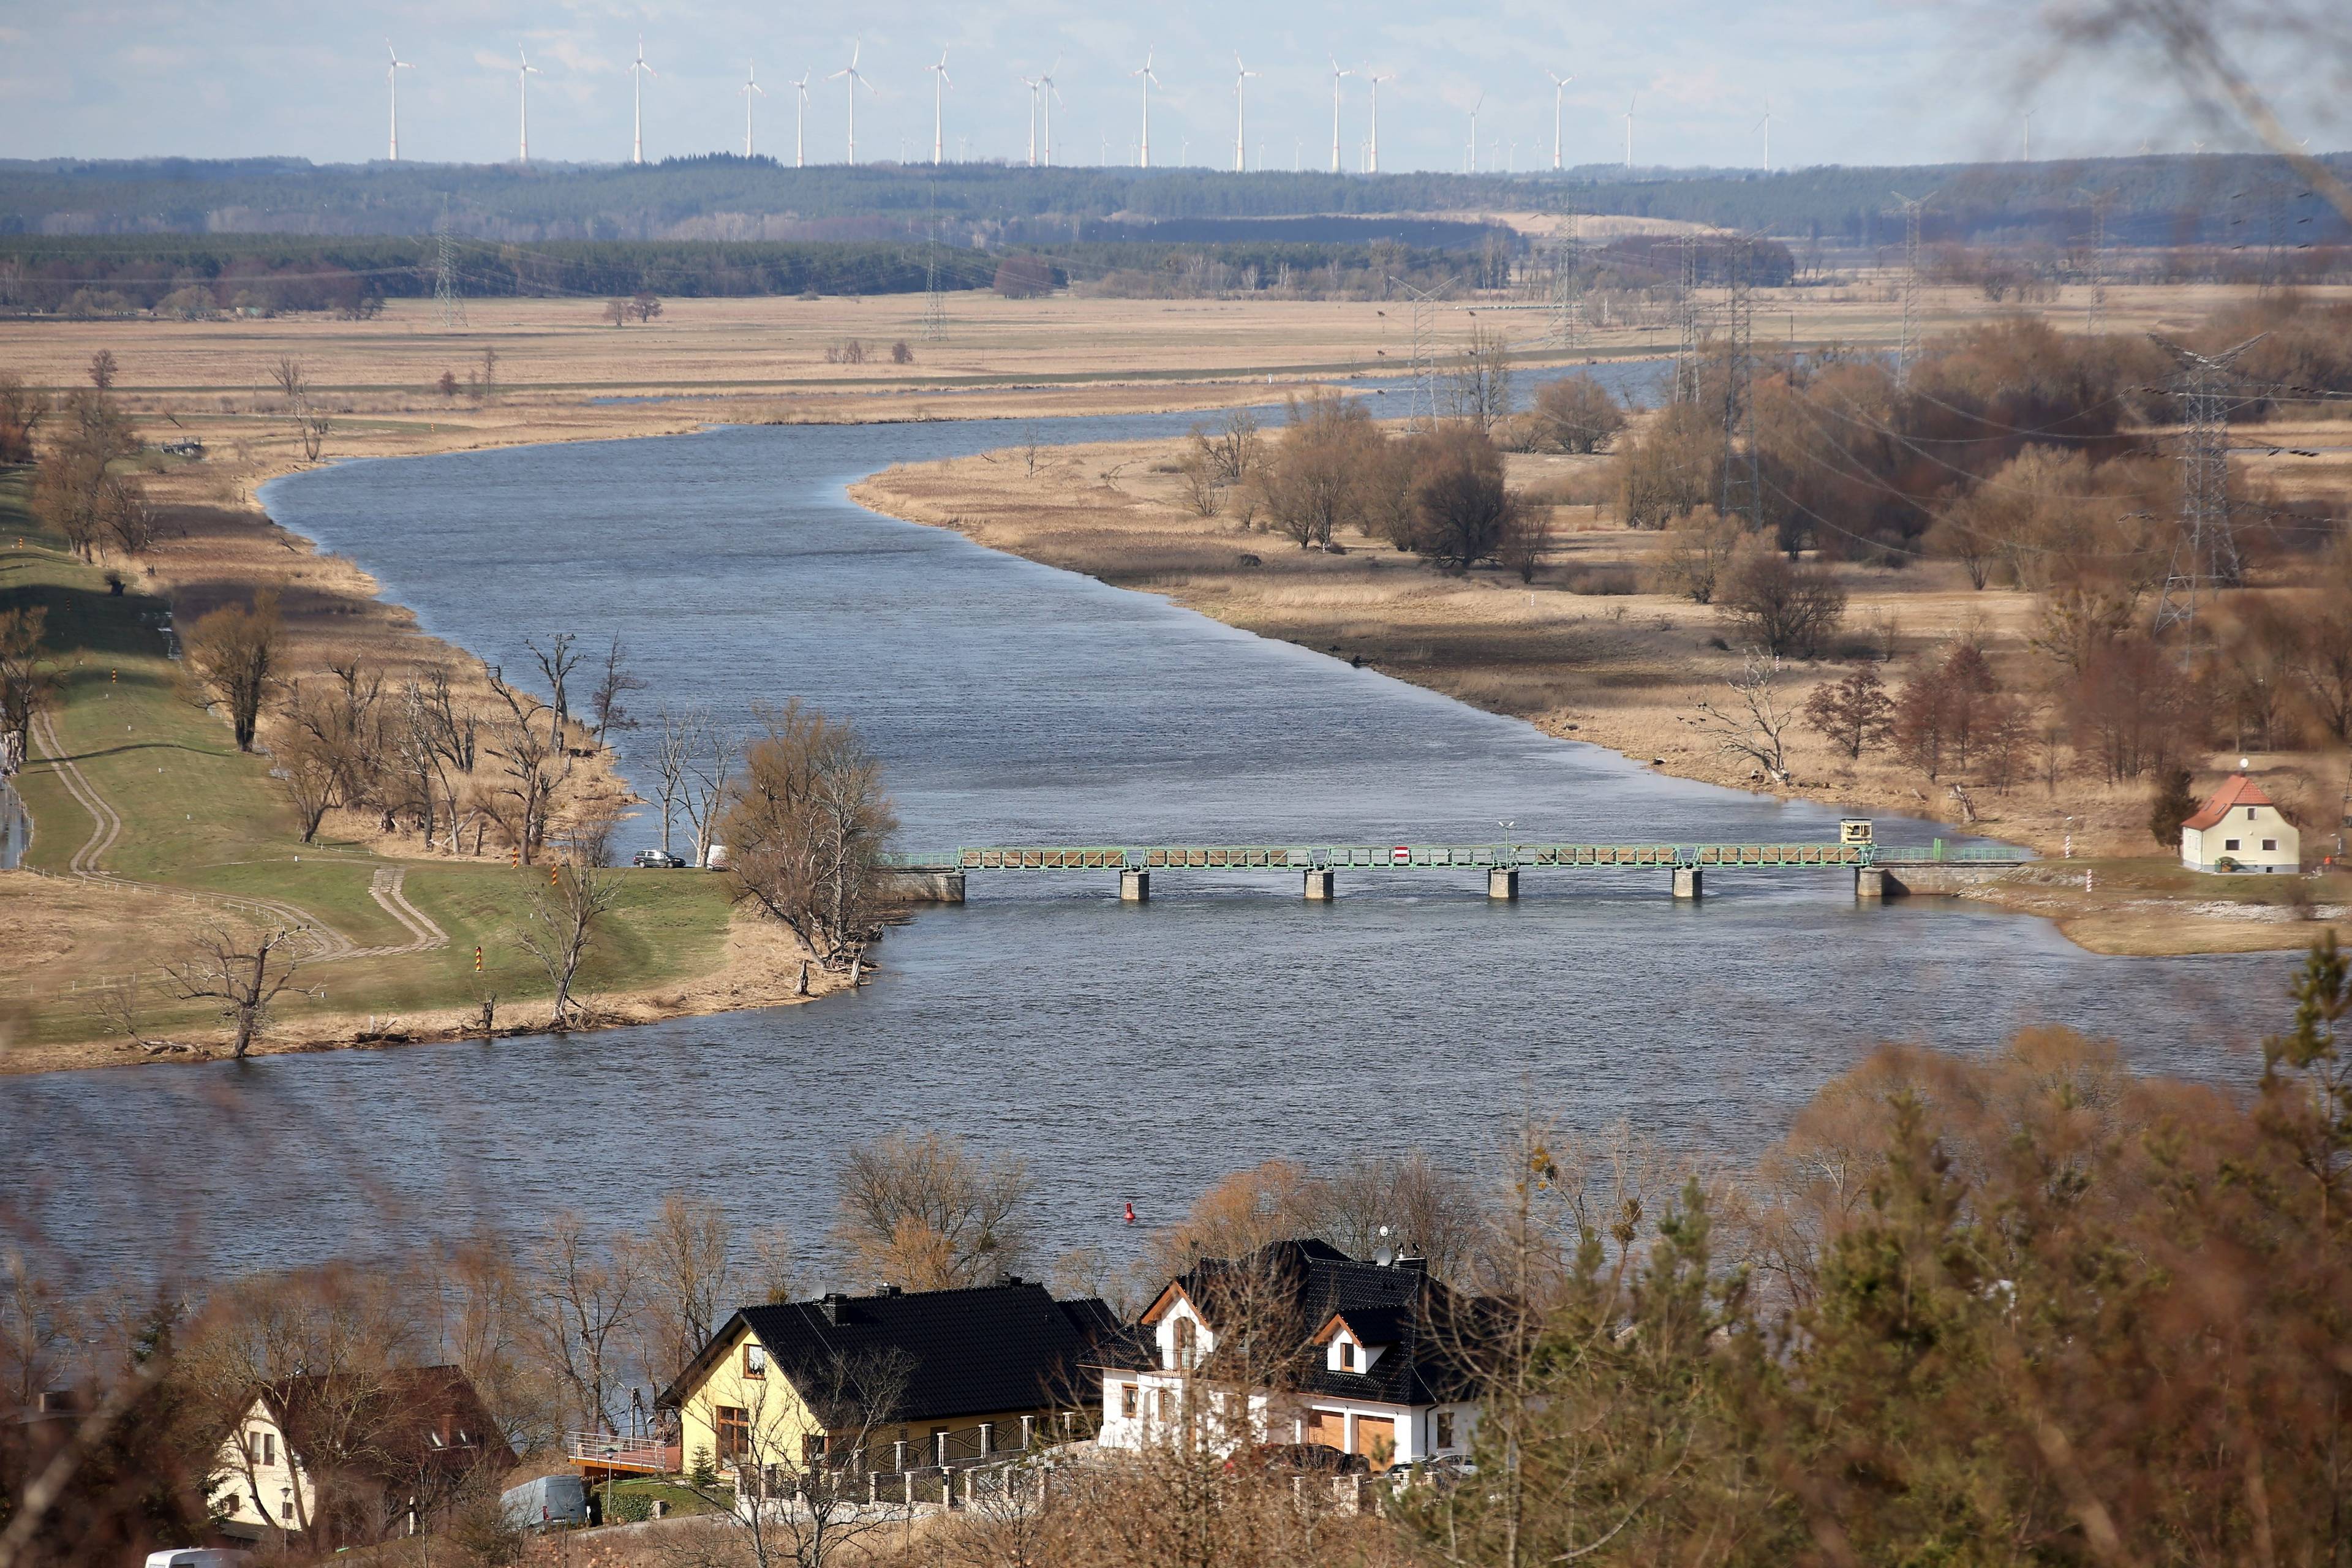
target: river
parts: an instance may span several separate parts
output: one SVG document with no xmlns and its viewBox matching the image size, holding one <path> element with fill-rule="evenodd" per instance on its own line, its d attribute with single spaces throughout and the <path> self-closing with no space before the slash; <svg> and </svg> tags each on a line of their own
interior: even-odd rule
<svg viewBox="0 0 2352 1568">
<path fill-rule="evenodd" d="M 840 1147 L 886 1129 L 940 1127 L 1032 1161 L 1048 1251 L 1086 1243 L 1124 1252 L 1123 1204 L 1160 1221 L 1224 1171 L 1277 1154 L 1309 1161 L 1422 1145 L 1446 1161 L 1477 1162 L 1507 1113 L 1530 1100 L 1586 1129 L 1624 1119 L 1673 1148 L 1742 1158 L 1769 1143 L 1809 1093 L 1887 1037 L 1978 1050 L 2037 1020 L 2119 1036 L 2138 1067 L 2243 1082 L 2250 1040 L 2284 1019 L 2290 956 L 2158 961 L 2089 957 L 2041 921 L 1931 900 L 1857 908 L 1843 874 L 1719 874 L 1697 908 L 1670 900 L 1664 873 L 1528 873 L 1517 904 L 1490 904 L 1474 878 L 1342 876 L 1336 903 L 1305 904 L 1291 876 L 1160 875 L 1149 906 L 1121 906 L 1113 877 L 974 880 L 970 905 L 925 912 L 888 940 L 877 984 L 821 1004 L 604 1033 L 13 1079 L 0 1089 L 0 1136 L 51 1239 L 96 1271 L 140 1267 L 165 1238 L 190 1268 L 310 1261 L 488 1221 L 525 1233 L 563 1206 L 609 1226 L 644 1215 L 672 1188 L 719 1195 L 741 1218 L 822 1235 Z M 845 488 L 877 468 L 1007 446 L 1021 426 L 961 424 L 725 428 L 673 437 L 347 464 L 275 481 L 264 498 L 282 523 L 359 561 L 433 633 L 520 668 L 522 636 L 571 629 L 594 644 L 618 631 L 655 700 L 707 700 L 729 713 L 796 695 L 853 717 L 887 763 L 909 843 L 1491 839 L 1507 818 L 1521 838 L 1733 842 L 1825 837 L 1836 813 L 1674 780 L 1321 655 L 856 507 Z M 1042 423 L 1045 439 L 1078 442 L 1183 429 L 1181 416 Z M 1882 837 L 1923 842 L 1935 826 L 1882 823 Z M 627 768 L 642 781 L 642 731 L 621 738 Z"/>
</svg>

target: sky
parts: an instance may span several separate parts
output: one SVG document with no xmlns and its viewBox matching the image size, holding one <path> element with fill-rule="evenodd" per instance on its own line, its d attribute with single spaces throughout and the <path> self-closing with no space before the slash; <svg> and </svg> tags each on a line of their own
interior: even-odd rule
<svg viewBox="0 0 2352 1568">
<path fill-rule="evenodd" d="M 2036 159 L 2243 145 L 2136 89 L 2131 69 L 2021 87 L 2026 5 L 1990 7 L 1969 0 L 1656 0 L 1639 5 L 1497 0 L 1451 10 L 1412 0 L 1193 0 L 1171 7 L 1050 0 L 959 0 L 958 4 L 593 3 L 590 0 L 0 0 L 0 157 L 299 156 L 323 163 L 383 158 L 388 151 L 387 43 L 415 68 L 398 72 L 401 156 L 416 161 L 502 163 L 518 154 L 518 49 L 540 70 L 527 81 L 532 161 L 622 162 L 631 156 L 631 63 L 642 36 L 645 157 L 743 150 L 746 69 L 757 68 L 757 151 L 793 158 L 796 79 L 808 75 L 804 139 L 811 163 L 845 157 L 848 83 L 829 78 L 859 51 L 858 161 L 929 159 L 933 139 L 933 63 L 946 57 L 943 148 L 949 161 L 1027 158 L 1031 91 L 1021 79 L 1052 70 L 1061 96 L 1051 107 L 1054 163 L 1134 164 L 1142 115 L 1140 66 L 1152 59 L 1151 163 L 1234 166 L 1236 51 L 1244 66 L 1249 166 L 1328 168 L 1332 153 L 1332 58 L 1342 69 L 1339 151 L 1345 169 L 1363 168 L 1370 128 L 1369 78 L 1379 76 L 1379 163 L 1384 171 L 1465 168 L 1475 106 L 1480 169 L 1549 166 L 1556 97 L 1565 164 L 1622 162 L 1630 99 L 1638 163 L 1751 167 L 1763 163 L 1768 104 L 1772 166 L 1944 162 L 2018 157 L 2028 107 Z"/>
</svg>

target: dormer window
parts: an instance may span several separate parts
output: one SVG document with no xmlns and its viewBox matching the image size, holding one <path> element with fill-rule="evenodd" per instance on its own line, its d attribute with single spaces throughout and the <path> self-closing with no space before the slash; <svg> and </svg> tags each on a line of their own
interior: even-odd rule
<svg viewBox="0 0 2352 1568">
<path fill-rule="evenodd" d="M 1339 1370 L 1351 1372 L 1358 1371 L 1357 1348 L 1351 1342 L 1342 1339 L 1337 1344 Z"/>
<path fill-rule="evenodd" d="M 1174 1321 L 1172 1336 L 1173 1343 L 1173 1366 L 1189 1367 L 1197 1363 L 1197 1326 L 1190 1317 L 1179 1316 Z"/>
</svg>

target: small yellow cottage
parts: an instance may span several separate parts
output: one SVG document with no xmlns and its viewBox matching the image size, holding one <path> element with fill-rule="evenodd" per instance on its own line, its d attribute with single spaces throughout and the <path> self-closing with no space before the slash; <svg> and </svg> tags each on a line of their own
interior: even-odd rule
<svg viewBox="0 0 2352 1568">
<path fill-rule="evenodd" d="M 1058 1436 L 1069 1413 L 1083 1407 L 1078 1379 L 1092 1346 L 1118 1327 L 1100 1300 L 1055 1301 L 1042 1286 L 1013 1278 L 992 1286 L 917 1292 L 889 1287 L 873 1297 L 826 1296 L 820 1300 L 746 1307 L 734 1312 L 659 1402 L 678 1414 L 683 1460 L 689 1468 L 705 1456 L 721 1470 L 768 1477 L 846 1464 L 887 1472 L 964 1464 Z"/>
<path fill-rule="evenodd" d="M 2238 871 L 2292 874 L 2301 869 L 2299 831 L 2244 772 L 2233 774 L 2201 809 L 2183 823 L 2181 855 L 2185 868 L 2206 872 Z"/>
</svg>

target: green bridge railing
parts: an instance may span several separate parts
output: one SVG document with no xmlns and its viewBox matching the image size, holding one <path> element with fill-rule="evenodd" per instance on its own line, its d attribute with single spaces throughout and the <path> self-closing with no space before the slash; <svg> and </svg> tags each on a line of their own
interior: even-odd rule
<svg viewBox="0 0 2352 1568">
<path fill-rule="evenodd" d="M 910 872 L 997 870 L 1045 872 L 1176 868 L 1426 870 L 1433 869 L 1698 868 L 1808 868 L 1937 862 L 2019 865 L 2034 858 L 2031 851 L 2009 846 L 1951 846 L 1939 838 L 1925 848 L 1838 843 L 1685 845 L 1653 844 L 1569 844 L 1540 842 L 1374 845 L 1350 844 L 964 847 L 950 850 L 895 852 L 882 857 L 884 866 Z"/>
</svg>

